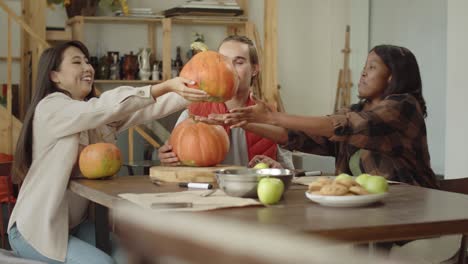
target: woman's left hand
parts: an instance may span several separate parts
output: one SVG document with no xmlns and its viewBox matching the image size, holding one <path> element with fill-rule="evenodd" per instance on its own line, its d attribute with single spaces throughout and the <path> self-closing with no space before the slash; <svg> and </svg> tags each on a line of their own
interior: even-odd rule
<svg viewBox="0 0 468 264">
<path fill-rule="evenodd" d="M 172 91 L 180 95 L 189 101 L 206 101 L 209 99 L 209 95 L 204 91 L 199 89 L 193 88 L 188 87 L 187 85 L 193 85 L 194 81 L 181 77 L 177 77 L 166 81 L 167 86 L 171 87 L 171 91 Z"/>
</svg>

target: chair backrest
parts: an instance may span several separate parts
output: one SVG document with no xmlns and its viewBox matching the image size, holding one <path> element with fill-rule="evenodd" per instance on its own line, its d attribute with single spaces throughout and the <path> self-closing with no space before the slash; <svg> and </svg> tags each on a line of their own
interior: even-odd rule
<svg viewBox="0 0 468 264">
<path fill-rule="evenodd" d="M 0 176 L 6 176 L 10 175 L 12 166 L 12 161 L 7 161 L 9 162 L 0 162 Z"/>
<path fill-rule="evenodd" d="M 467 194 L 468 196 L 468 178 L 461 178 L 457 179 L 445 179 L 440 181 L 441 189 L 441 190 L 458 193 L 463 194 Z"/>
<path fill-rule="evenodd" d="M 440 180 L 440 182 L 441 190 L 446 191 L 458 193 L 468 195 L 468 178 L 459 178 L 457 179 L 448 179 Z M 460 249 L 457 254 L 458 254 L 458 263 L 468 263 L 468 259 L 466 255 L 467 246 L 467 242 L 468 240 L 466 235 L 464 234 L 460 243 Z"/>
</svg>

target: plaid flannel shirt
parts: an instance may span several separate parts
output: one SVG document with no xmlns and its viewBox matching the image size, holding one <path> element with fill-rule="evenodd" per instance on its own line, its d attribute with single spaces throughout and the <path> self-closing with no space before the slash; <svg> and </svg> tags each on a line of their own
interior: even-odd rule
<svg viewBox="0 0 468 264">
<path fill-rule="evenodd" d="M 343 173 L 351 174 L 349 166 L 350 157 L 361 148 L 359 165 L 362 172 L 386 177 L 388 179 L 431 188 L 438 188 L 439 185 L 434 173 L 430 166 L 430 158 L 428 150 L 426 128 L 424 118 L 418 102 L 412 95 L 407 94 L 389 95 L 373 109 L 369 111 L 362 110 L 362 104 L 358 104 L 345 108 L 330 116 L 334 127 L 334 135 L 329 138 L 316 136 L 311 136 L 299 131 L 289 131 L 288 149 L 326 156 L 334 156 L 336 160 L 336 174 Z"/>
</svg>

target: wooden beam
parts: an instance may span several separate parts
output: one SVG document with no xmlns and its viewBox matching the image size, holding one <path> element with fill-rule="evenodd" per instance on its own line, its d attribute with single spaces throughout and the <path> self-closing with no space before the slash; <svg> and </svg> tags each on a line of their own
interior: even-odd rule
<svg viewBox="0 0 468 264">
<path fill-rule="evenodd" d="M 7 153 L 13 153 L 13 141 L 12 124 L 13 120 L 12 105 L 12 52 L 12 20 L 11 16 L 8 16 L 8 20 L 7 25 L 8 25 L 7 34 L 7 55 L 8 53 L 7 60 L 7 108 L 9 115 L 7 121 L 8 125 L 7 134 L 7 141 L 9 141 L 7 148 Z"/>
<path fill-rule="evenodd" d="M 260 36 L 260 35 L 255 25 L 254 26 L 254 39 L 257 50 L 258 55 L 259 59 L 260 65 L 263 65 L 264 51 L 262 46 L 262 42 Z"/>
<path fill-rule="evenodd" d="M 277 85 L 278 87 L 277 74 L 277 0 L 264 0 L 265 13 L 264 16 L 264 58 L 263 56 L 264 61 L 262 75 L 263 73 L 263 84 L 262 91 L 264 95 L 267 102 L 275 104 L 277 107 L 278 97 L 278 92 Z"/>
<path fill-rule="evenodd" d="M 11 57 L 12 61 L 19 62 L 21 61 L 21 57 Z M 8 59 L 8 57 L 0 57 L 0 61 L 7 61 Z"/>
<path fill-rule="evenodd" d="M 46 37 L 46 17 L 45 17 L 47 5 L 46 1 L 28 0 L 30 1 L 29 6 L 30 9 L 28 13 L 24 14 L 29 17 L 29 22 L 32 28 L 37 34 L 37 36 L 43 40 L 38 42 L 34 39 L 30 39 L 30 44 L 32 60 L 32 79 L 33 83 L 32 90 L 32 94 L 34 94 L 35 86 L 35 82 L 37 78 L 38 64 L 40 56 L 43 50 L 51 46 L 44 40 Z"/>
<path fill-rule="evenodd" d="M 255 25 L 254 24 L 252 28 L 253 30 L 253 40 L 255 44 L 257 51 L 259 62 L 259 66 L 260 64 L 261 71 L 263 71 L 262 66 L 263 68 L 264 62 L 263 64 L 264 58 L 264 53 L 263 51 L 261 39 L 257 29 Z M 262 88 L 263 86 L 263 78 L 262 74 L 258 74 L 256 82 L 253 88 L 253 93 L 261 99 L 264 99 L 264 96 Z"/>
<path fill-rule="evenodd" d="M 157 45 L 156 38 L 156 25 L 153 23 L 149 23 L 147 27 L 148 27 L 148 37 L 147 35 L 148 41 L 148 46 L 151 50 L 152 51 L 152 55 L 151 55 L 156 61 L 157 57 L 157 48 L 156 43 Z M 151 69 L 152 71 L 152 66 L 154 65 L 151 65 Z"/>
<path fill-rule="evenodd" d="M 26 113 L 27 108 L 29 104 L 31 96 L 31 89 L 32 84 L 29 73 L 31 69 L 29 63 L 31 58 L 30 45 L 30 36 L 26 31 L 22 29 L 21 32 L 21 63 L 19 99 L 19 104 L 20 120 L 23 120 Z M 22 0 L 21 3 L 22 16 L 25 23 L 29 22 L 26 15 L 28 10 L 30 10 L 28 0 Z"/>
<path fill-rule="evenodd" d="M 136 132 L 137 132 L 149 143 L 155 148 L 159 148 L 160 146 L 160 144 L 144 131 L 144 130 L 137 126 L 134 127 L 134 128 Z"/>
<path fill-rule="evenodd" d="M 254 32 L 255 24 L 254 26 L 253 22 L 247 21 L 249 22 L 246 22 L 244 26 L 245 27 L 244 31 L 245 29 L 245 33 L 244 35 L 250 39 L 253 40 L 255 39 Z"/>
<path fill-rule="evenodd" d="M 163 81 L 167 80 L 171 78 L 171 38 L 172 22 L 171 18 L 164 18 L 163 21 L 163 51 L 162 55 L 163 67 L 162 72 L 163 70 Z"/>
<path fill-rule="evenodd" d="M 45 39 L 41 34 L 37 34 L 36 31 L 23 21 L 23 19 L 17 15 L 16 14 L 3 0 L 0 0 L 0 5 L 7 14 L 26 31 L 37 41 L 41 43 L 42 43 L 43 46 L 48 47 L 50 46 Z M 33 1 L 36 2 L 44 2 L 43 4 L 45 5 L 45 1 Z M 40 10 L 34 10 L 38 13 L 39 13 Z M 45 27 L 43 28 L 44 32 L 45 32 Z"/>
<path fill-rule="evenodd" d="M 243 16 L 248 17 L 249 13 L 249 9 L 248 0 L 236 0 L 236 1 L 238 5 L 243 11 Z"/>
<path fill-rule="evenodd" d="M 221 17 L 211 16 L 177 16 L 173 18 L 172 17 L 171 21 L 174 25 L 175 24 L 208 25 L 235 25 L 242 26 L 247 20 L 247 18 L 243 16 L 226 17 L 220 16 Z"/>
<path fill-rule="evenodd" d="M 72 35 L 70 30 L 47 30 L 46 33 L 46 39 L 49 41 L 67 41 L 72 40 Z"/>
<path fill-rule="evenodd" d="M 72 32 L 72 39 L 74 40 L 78 40 L 82 42 L 84 42 L 84 32 L 83 26 L 84 28 L 84 20 L 82 16 L 78 16 L 74 18 L 75 20 L 75 22 L 71 24 Z"/>
<path fill-rule="evenodd" d="M 134 17 L 130 17 L 126 16 L 122 17 L 112 16 L 76 16 L 72 18 L 71 18 L 66 21 L 66 24 L 70 26 L 73 24 L 81 21 L 93 23 L 108 24 L 143 24 L 158 23 L 162 21 L 162 19 L 160 18 L 154 18 Z"/>
</svg>

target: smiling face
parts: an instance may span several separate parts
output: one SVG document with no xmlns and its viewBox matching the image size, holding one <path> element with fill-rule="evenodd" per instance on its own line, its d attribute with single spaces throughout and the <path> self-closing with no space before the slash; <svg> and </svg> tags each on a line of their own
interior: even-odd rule
<svg viewBox="0 0 468 264">
<path fill-rule="evenodd" d="M 71 93 L 73 99 L 82 100 L 91 92 L 92 88 L 94 72 L 93 67 L 89 64 L 88 60 L 82 51 L 76 47 L 72 46 L 64 51 L 62 55 L 62 61 L 57 71 L 52 71 L 50 77 L 53 82 L 60 88 Z"/>
<path fill-rule="evenodd" d="M 366 63 L 362 71 L 361 76 L 358 87 L 359 97 L 365 99 L 372 100 L 381 98 L 391 79 L 391 74 L 389 69 L 382 60 L 376 53 L 372 51 L 368 55 Z"/>
<path fill-rule="evenodd" d="M 221 44 L 218 51 L 232 60 L 234 66 L 237 72 L 239 77 L 239 81 L 238 94 L 245 94 L 249 92 L 252 78 L 258 74 L 258 70 L 259 68 L 258 64 L 252 64 L 250 60 L 249 49 L 248 44 L 231 40 L 233 41 L 227 41 Z"/>
</svg>

